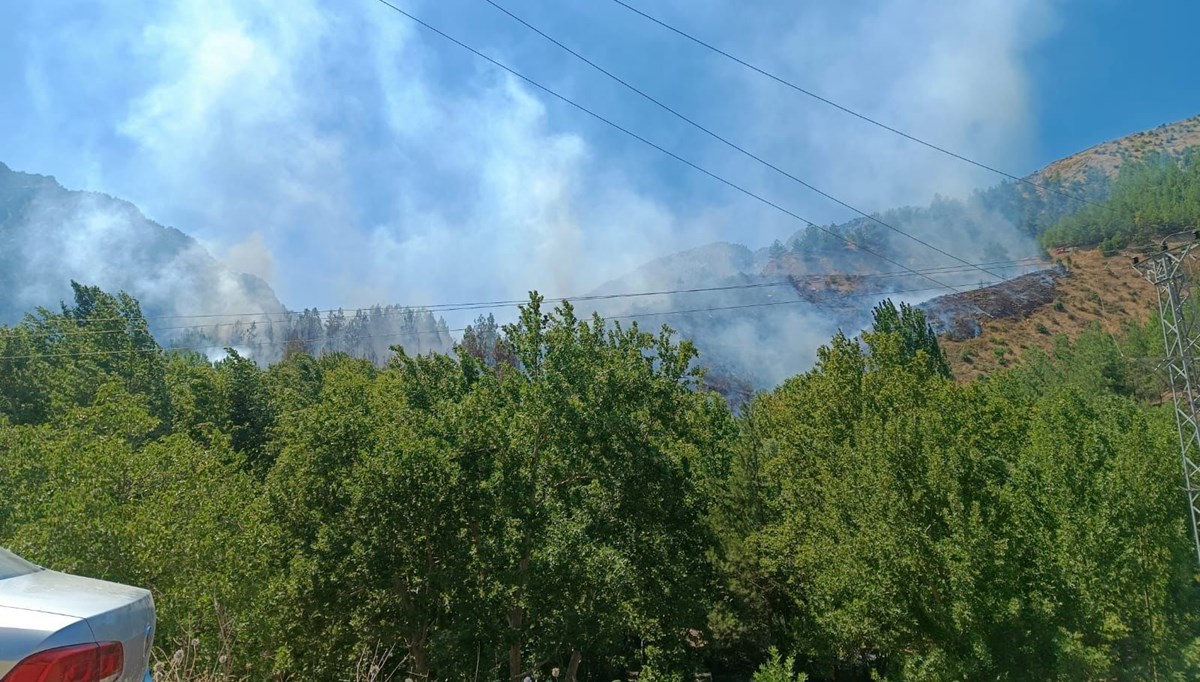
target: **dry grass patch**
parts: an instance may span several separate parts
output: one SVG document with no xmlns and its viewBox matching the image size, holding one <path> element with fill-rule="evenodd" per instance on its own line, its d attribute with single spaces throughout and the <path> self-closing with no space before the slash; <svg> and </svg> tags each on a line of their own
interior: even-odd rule
<svg viewBox="0 0 1200 682">
<path fill-rule="evenodd" d="M 1052 255 L 1068 267 L 1070 274 L 1057 280 L 1058 295 L 1054 302 L 1027 312 L 1022 318 L 981 319 L 982 335 L 966 341 L 941 340 L 955 376 L 963 381 L 970 381 L 988 373 L 1020 363 L 1025 355 L 1034 350 L 1048 352 L 1053 348 L 1054 336 L 1061 334 L 1073 340 L 1095 323 L 1107 332 L 1119 336 L 1130 323 L 1144 324 L 1157 305 L 1153 288 L 1131 266 L 1131 252 L 1105 258 L 1097 249 L 1077 249 L 1069 253 Z"/>
</svg>

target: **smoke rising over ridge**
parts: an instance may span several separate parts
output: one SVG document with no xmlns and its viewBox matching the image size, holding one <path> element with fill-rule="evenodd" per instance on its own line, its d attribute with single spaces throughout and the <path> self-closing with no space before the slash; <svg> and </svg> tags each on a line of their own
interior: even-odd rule
<svg viewBox="0 0 1200 682">
<path fill-rule="evenodd" d="M 151 217 L 193 235 L 234 269 L 266 279 L 290 308 L 519 298 L 534 288 L 553 296 L 586 293 L 662 255 L 718 240 L 758 248 L 789 239 L 801 225 L 663 157 L 461 53 L 377 3 L 336 3 L 320 0 L 227 0 L 126 3 L 101 11 L 74 0 L 52 0 L 13 10 L 19 73 L 1 120 L 14 134 L 0 141 L 0 158 L 19 169 L 57 174 L 66 183 L 130 198 Z M 1053 5 L 1028 0 L 949 4 L 925 0 L 889 0 L 821 7 L 771 3 L 749 13 L 725 2 L 665 2 L 646 9 L 835 99 L 948 146 L 1013 168 L 1026 164 L 1031 106 L 1023 57 L 1054 28 Z M 549 5 L 513 0 L 511 8 L 703 122 L 868 211 L 926 202 L 936 193 L 960 195 L 991 178 L 832 110 L 692 47 L 608 3 Z M 821 223 L 844 221 L 854 216 L 685 128 L 483 6 L 415 1 L 404 5 L 464 40 L 655 140 Z M 967 231 L 914 221 L 906 226 L 942 248 L 974 261 L 996 245 L 1016 258 L 1030 244 L 1001 220 L 987 219 Z M 770 346 L 770 339 L 801 331 L 822 341 L 836 324 L 820 310 L 776 315 L 763 331 L 731 317 L 722 347 Z M 101 262 L 78 248 L 79 272 L 123 271 L 133 243 Z M 106 217 L 102 210 L 69 230 L 72 239 L 102 238 Z M 891 239 L 905 263 L 938 265 L 945 259 Z M 806 364 L 812 352 L 772 349 L 771 365 Z M 661 308 L 705 307 L 702 299 L 680 297 L 653 302 Z M 30 301 L 54 292 L 30 290 Z M 653 284 L 635 275 L 626 285 Z M 172 291 L 166 282 L 147 291 Z"/>
<path fill-rule="evenodd" d="M 136 294 L 145 312 L 152 316 L 205 315 L 215 313 L 281 313 L 283 308 L 265 282 L 253 276 L 234 272 L 220 264 L 197 242 L 183 233 L 149 222 L 133 204 L 100 194 L 67 191 L 49 177 L 14 172 L 0 163 L 0 276 L 4 294 L 0 309 L 0 323 L 11 323 L 38 307 L 57 308 L 58 301 L 71 300 L 70 280 Z"/>
</svg>

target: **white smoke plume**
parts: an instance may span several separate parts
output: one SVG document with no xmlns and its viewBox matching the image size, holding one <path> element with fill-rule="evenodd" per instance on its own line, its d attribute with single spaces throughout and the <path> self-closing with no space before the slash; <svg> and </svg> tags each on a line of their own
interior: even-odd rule
<svg viewBox="0 0 1200 682">
<path fill-rule="evenodd" d="M 51 0 L 17 12 L 12 24 L 40 40 L 19 44 L 29 108 L 15 135 L 0 141 L 0 157 L 17 169 L 57 173 L 65 183 L 130 198 L 153 218 L 194 235 L 235 269 L 264 277 L 291 308 L 518 298 L 531 288 L 556 296 L 588 292 L 661 255 L 721 239 L 757 247 L 788 239 L 801 224 L 672 162 L 461 52 L 377 3 L 337 3 L 325 0 L 186 0 L 130 3 L 74 21 L 78 0 Z M 751 13 L 736 4 L 674 1 L 645 8 L 797 82 L 921 136 L 1012 169 L 1029 163 L 1030 102 L 1026 53 L 1054 29 L 1054 3 L 990 0 L 955 4 L 910 0 L 823 5 L 764 4 Z M 959 195 L 994 178 L 857 121 L 691 46 L 609 3 L 551 7 L 525 0 L 509 5 L 712 127 L 867 211 L 927 202 L 934 194 Z M 847 220 L 851 214 L 685 128 L 494 13 L 449 3 L 413 2 L 404 6 L 647 136 L 821 223 Z M 712 344 L 745 351 L 745 364 L 779 367 L 772 377 L 804 368 L 832 325 L 817 309 L 756 330 L 734 324 Z M 973 261 L 995 243 L 1016 258 L 1031 245 L 1006 224 L 989 222 L 984 234 L 913 225 L 922 238 Z M 115 251 L 112 261 L 78 264 L 100 282 L 124 266 Z M 904 254 L 933 266 L 946 261 L 914 246 Z M 54 112 L 87 110 L 87 121 Z M 679 296 L 670 302 L 684 308 L 699 301 Z M 165 281 L 147 290 L 174 291 Z M 81 229 L 71 239 L 98 235 Z"/>
</svg>

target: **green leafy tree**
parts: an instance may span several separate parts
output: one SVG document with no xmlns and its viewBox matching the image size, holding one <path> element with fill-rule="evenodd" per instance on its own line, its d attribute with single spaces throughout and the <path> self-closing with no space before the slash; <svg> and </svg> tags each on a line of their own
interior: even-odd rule
<svg viewBox="0 0 1200 682">
<path fill-rule="evenodd" d="M 803 673 L 794 673 L 795 657 L 782 657 L 777 648 L 771 647 L 768 653 L 768 658 L 753 675 L 752 682 L 806 682 L 807 676 Z"/>
<path fill-rule="evenodd" d="M 888 358 L 888 360 L 902 363 L 917 362 L 925 365 L 929 370 L 949 379 L 951 375 L 949 364 L 934 332 L 923 311 L 902 302 L 898 308 L 890 299 L 886 299 L 873 309 L 873 332 L 877 334 L 898 334 L 900 341 L 898 358 Z"/>
<path fill-rule="evenodd" d="M 168 645 L 187 636 L 203 636 L 207 646 L 216 646 L 220 621 L 215 610 L 236 615 L 228 622 L 230 638 L 242 634 L 247 647 L 261 635 L 255 623 L 257 585 L 264 579 L 262 555 L 255 549 L 265 530 L 257 523 L 255 487 L 230 461 L 228 442 L 218 439 L 205 448 L 181 434 L 154 437 L 160 430 L 143 397 L 130 395 L 118 382 L 99 387 L 93 406 L 74 406 L 44 425 L 0 426 L 0 470 L 6 493 L 0 496 L 0 543 L 35 561 L 62 570 L 154 589 L 159 615 L 159 641 Z"/>
<path fill-rule="evenodd" d="M 126 294 L 110 295 L 96 288 L 72 282 L 75 296 L 74 306 L 63 305 L 61 315 L 42 308 L 36 315 L 28 315 L 18 328 L 0 333 L 6 358 L 0 362 L 6 379 L 0 386 L 0 407 L 10 419 L 18 423 L 37 423 L 72 405 L 90 405 L 95 399 L 100 387 L 112 381 L 119 381 L 131 393 L 145 397 L 150 413 L 166 426 L 170 409 L 162 352 L 150 334 L 137 302 Z"/>
<path fill-rule="evenodd" d="M 537 296 L 522 311 L 520 322 L 504 330 L 518 367 L 482 382 L 479 407 L 493 413 L 488 421 L 498 427 L 474 433 L 473 450 L 495 453 L 488 487 L 494 491 L 490 503 L 503 527 L 488 536 L 499 540 L 487 552 L 507 607 L 508 677 L 524 674 L 526 655 L 545 660 L 561 659 L 570 679 L 583 659 L 618 667 L 631 635 L 656 643 L 661 649 L 683 651 L 688 629 L 703 629 L 704 599 L 712 580 L 704 551 L 714 543 L 705 520 L 706 502 L 696 483 L 723 458 L 706 430 L 720 431 L 723 412 L 712 410 L 713 395 L 692 391 L 700 376 L 690 367 L 695 353 L 689 344 L 675 345 L 666 331 L 656 336 L 633 328 L 608 327 L 598 317 L 589 323 L 577 320 L 568 304 L 545 316 Z"/>
<path fill-rule="evenodd" d="M 1189 665 L 1182 654 L 1192 636 L 1194 587 L 1183 511 L 1169 469 L 1176 464 L 1168 413 L 1148 414 L 1102 377 L 1114 361 L 1096 340 L 1065 348 L 1045 360 L 1050 371 L 1005 374 L 990 383 L 956 386 L 927 362 L 915 361 L 901 334 L 879 330 L 865 334 L 863 346 L 840 336 L 819 352 L 817 367 L 756 401 L 743 422 L 747 451 L 735 458 L 731 483 L 749 488 L 737 493 L 749 510 L 740 537 L 725 541 L 744 557 L 726 565 L 744 600 L 758 605 L 741 616 L 785 619 L 759 626 L 775 642 L 797 650 L 807 666 L 824 677 L 871 671 L 889 679 L 1104 679 L 1118 676 L 1180 678 Z"/>
<path fill-rule="evenodd" d="M 240 356 L 233 348 L 226 349 L 228 356 L 215 365 L 222 410 L 220 425 L 222 431 L 228 433 L 234 450 L 240 455 L 247 469 L 263 477 L 272 466 L 271 456 L 268 450 L 270 431 L 275 422 L 274 406 L 269 398 L 268 389 L 262 372 L 252 360 Z"/>
<path fill-rule="evenodd" d="M 0 544 L 57 568 L 150 587 L 160 608 L 160 643 L 199 635 L 197 654 L 258 679 L 338 679 L 367 656 L 391 651 L 387 671 L 419 679 L 509 679 L 559 668 L 564 680 L 609 679 L 639 670 L 643 679 L 684 679 L 704 664 L 721 679 L 795 679 L 799 667 L 822 679 L 1192 679 L 1198 668 L 1198 591 L 1184 500 L 1178 490 L 1178 447 L 1172 412 L 1126 358 L 1150 354 L 1160 340 L 1151 327 L 1134 328 L 1119 342 L 1096 329 L 985 381 L 955 384 L 921 311 L 885 302 L 860 341 L 839 334 L 818 351 L 816 367 L 752 401 L 737 419 L 703 385 L 691 344 L 594 319 L 580 321 L 569 304 L 547 313 L 535 294 L 515 325 L 498 330 L 491 320 L 453 356 L 395 354 L 384 370 L 344 355 L 295 353 L 267 370 L 234 353 L 216 365 L 195 353 L 164 353 L 149 336 L 135 300 L 77 286 L 76 304 L 0 331 Z"/>
</svg>

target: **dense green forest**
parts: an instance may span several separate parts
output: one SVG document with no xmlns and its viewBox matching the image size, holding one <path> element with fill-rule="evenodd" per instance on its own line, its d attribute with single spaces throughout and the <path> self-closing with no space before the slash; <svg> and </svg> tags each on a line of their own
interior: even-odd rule
<svg viewBox="0 0 1200 682">
<path fill-rule="evenodd" d="M 785 241 L 776 240 L 767 250 L 773 260 L 789 256 L 814 273 L 843 272 L 871 272 L 878 269 L 878 258 L 870 252 L 886 253 L 895 258 L 912 258 L 914 263 L 928 262 L 929 253 L 911 250 L 912 244 L 887 226 L 918 234 L 968 237 L 973 243 L 980 235 L 1003 234 L 1012 226 L 1021 234 L 1037 239 L 1083 209 L 1104 204 L 1113 190 L 1113 181 L 1102 171 L 1092 167 L 1077 180 L 1065 181 L 1060 178 L 1040 178 L 1037 183 L 1008 180 L 990 188 L 976 191 L 963 199 L 935 196 L 929 205 L 897 208 L 841 223 L 822 227 L 810 226 L 796 232 Z M 995 240 L 985 240 L 977 257 L 984 261 L 994 262 L 1034 255 L 1009 251 L 1015 244 L 1005 245 Z M 1136 173 L 1143 168 L 1154 169 L 1182 162 L 1174 157 L 1163 157 L 1147 164 L 1128 164 Z M 1089 242 L 1085 240 L 1079 244 L 1097 244 L 1102 237 Z"/>
<path fill-rule="evenodd" d="M 1151 240 L 1164 234 L 1200 226 L 1200 150 L 1193 150 L 1178 157 L 1155 158 L 1144 162 L 1124 164 L 1107 200 L 1090 204 L 1081 210 L 1059 220 L 1041 235 L 1042 242 L 1049 247 L 1099 245 L 1104 254 L 1109 255 L 1124 247 Z"/>
<path fill-rule="evenodd" d="M 1010 180 L 961 200 L 937 196 L 928 207 L 905 207 L 876 214 L 878 221 L 920 234 L 989 234 L 1001 220 L 1050 248 L 1065 246 L 1099 246 L 1107 256 L 1124 247 L 1150 241 L 1176 231 L 1200 227 L 1200 148 L 1173 154 L 1166 154 L 1123 163 L 1115 180 L 1094 167 L 1077 180 L 1066 182 L 1057 178 L 1039 179 L 1037 186 Z M 900 238 L 872 219 L 859 218 L 843 224 L 800 230 L 785 243 L 776 241 L 769 250 L 774 259 L 789 254 L 812 266 L 814 272 L 828 271 L 826 260 L 835 257 L 841 271 L 871 270 L 877 266 L 869 251 L 902 254 L 906 246 Z M 1013 257 L 998 242 L 985 245 L 984 260 L 997 261 Z M 866 252 L 847 248 L 846 241 L 866 247 Z"/>
<path fill-rule="evenodd" d="M 1096 331 L 1022 367 L 970 384 L 956 383 L 919 310 L 883 303 L 861 340 L 839 335 L 820 350 L 817 365 L 733 414 L 720 397 L 702 390 L 692 347 L 672 336 L 576 318 L 568 304 L 548 312 L 535 294 L 514 326 L 473 329 L 453 356 L 395 354 L 384 368 L 340 354 L 292 355 L 265 370 L 235 353 L 215 364 L 196 354 L 159 349 L 134 299 L 76 285 L 74 302 L 59 313 L 42 310 L 0 334 L 0 544 L 50 567 L 151 587 L 160 609 L 159 643 L 169 653 L 181 644 L 200 665 L 250 679 L 348 679 L 365 664 L 415 680 L 505 680 L 519 674 L 586 680 L 684 680 L 703 670 L 720 680 L 993 679 L 1194 679 L 1200 672 L 1200 605 L 1171 413 L 1142 399 L 1156 394 L 1124 358 L 1152 354 L 1153 329 L 1133 329 L 1122 342 Z"/>
</svg>

